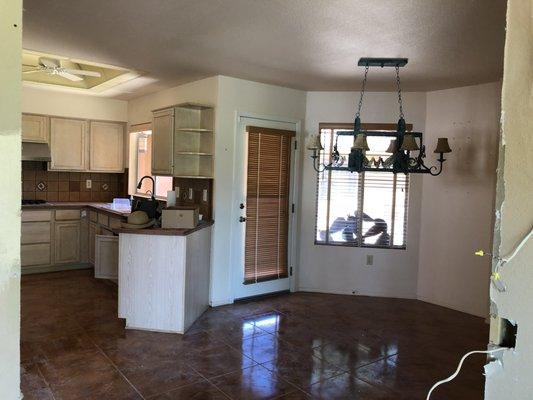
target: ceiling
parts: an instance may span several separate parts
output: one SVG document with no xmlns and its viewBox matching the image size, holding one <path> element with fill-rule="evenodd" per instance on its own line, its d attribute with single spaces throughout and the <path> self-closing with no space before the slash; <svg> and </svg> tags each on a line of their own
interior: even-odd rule
<svg viewBox="0 0 533 400">
<path fill-rule="evenodd" d="M 218 74 L 308 90 L 359 90 L 363 70 L 355 65 L 359 57 L 409 57 L 409 63 L 402 71 L 402 86 L 409 91 L 427 91 L 500 80 L 502 76 L 506 0 L 500 0 L 268 0 L 46 0 L 24 0 L 23 48 L 105 63 L 145 72 L 142 76 L 104 92 L 108 96 L 126 99 Z M 368 90 L 394 90 L 393 70 L 372 69 L 369 74 Z"/>
</svg>

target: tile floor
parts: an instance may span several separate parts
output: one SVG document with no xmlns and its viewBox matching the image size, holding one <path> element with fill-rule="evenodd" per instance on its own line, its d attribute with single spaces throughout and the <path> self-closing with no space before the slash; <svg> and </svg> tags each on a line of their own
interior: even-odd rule
<svg viewBox="0 0 533 400">
<path fill-rule="evenodd" d="M 417 301 L 304 293 L 299 293 L 212 309 L 205 313 L 185 336 L 125 330 L 123 321 L 116 319 L 117 295 L 116 286 L 92 278 L 89 270 L 26 276 L 22 280 L 22 389 L 26 399 L 153 399 L 161 400 L 194 399 L 365 399 L 424 400 L 428 389 L 435 381 L 447 376 L 454 370 L 461 355 L 470 349 L 484 349 L 488 336 L 488 327 L 482 319 Z M 433 399 L 463 399 L 474 400 L 483 398 L 483 356 L 467 361 L 461 375 L 452 383 L 436 391 Z"/>
</svg>

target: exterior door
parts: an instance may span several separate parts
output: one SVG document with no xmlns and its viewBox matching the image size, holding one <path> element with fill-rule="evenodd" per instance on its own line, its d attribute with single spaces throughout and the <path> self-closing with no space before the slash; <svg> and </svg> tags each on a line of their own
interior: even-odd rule
<svg viewBox="0 0 533 400">
<path fill-rule="evenodd" d="M 236 255 L 234 277 L 235 299 L 243 298 L 290 289 L 291 259 L 292 197 L 292 178 L 291 173 L 294 157 L 295 124 L 253 121 L 254 125 L 242 125 L 237 151 L 241 150 L 242 158 L 240 165 L 242 173 L 236 180 L 240 187 L 240 198 L 237 205 L 236 235 L 238 242 L 234 249 Z"/>
</svg>

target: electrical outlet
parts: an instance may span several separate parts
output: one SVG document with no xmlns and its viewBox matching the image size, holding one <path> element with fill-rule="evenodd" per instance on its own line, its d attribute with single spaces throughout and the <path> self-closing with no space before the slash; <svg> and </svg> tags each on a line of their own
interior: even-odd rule
<svg viewBox="0 0 533 400">
<path fill-rule="evenodd" d="M 174 191 L 176 192 L 176 196 L 179 200 L 180 196 L 180 187 L 178 186 L 177 185 L 174 189 Z"/>
<path fill-rule="evenodd" d="M 208 200 L 208 193 L 207 189 L 203 189 L 203 202 L 207 202 Z"/>
<path fill-rule="evenodd" d="M 372 254 L 367 254 L 366 257 L 366 264 L 367 266 L 371 266 L 373 265 L 373 261 L 374 257 Z"/>
<path fill-rule="evenodd" d="M 192 200 L 193 198 L 193 189 L 191 188 L 189 188 L 189 199 Z"/>
<path fill-rule="evenodd" d="M 86 182 L 86 187 L 87 189 L 91 189 L 92 187 L 92 181 L 91 179 L 87 179 Z"/>
</svg>

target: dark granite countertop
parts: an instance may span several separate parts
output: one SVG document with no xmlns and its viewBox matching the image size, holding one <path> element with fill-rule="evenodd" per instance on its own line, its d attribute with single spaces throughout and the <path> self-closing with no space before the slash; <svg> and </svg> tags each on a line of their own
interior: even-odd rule
<svg viewBox="0 0 533 400">
<path fill-rule="evenodd" d="M 196 228 L 188 229 L 178 229 L 156 228 L 133 229 L 129 228 L 118 228 L 112 229 L 113 232 L 119 234 L 129 234 L 152 235 L 180 236 L 185 236 L 189 235 L 194 232 L 213 225 L 215 221 L 201 221 Z"/>
</svg>

